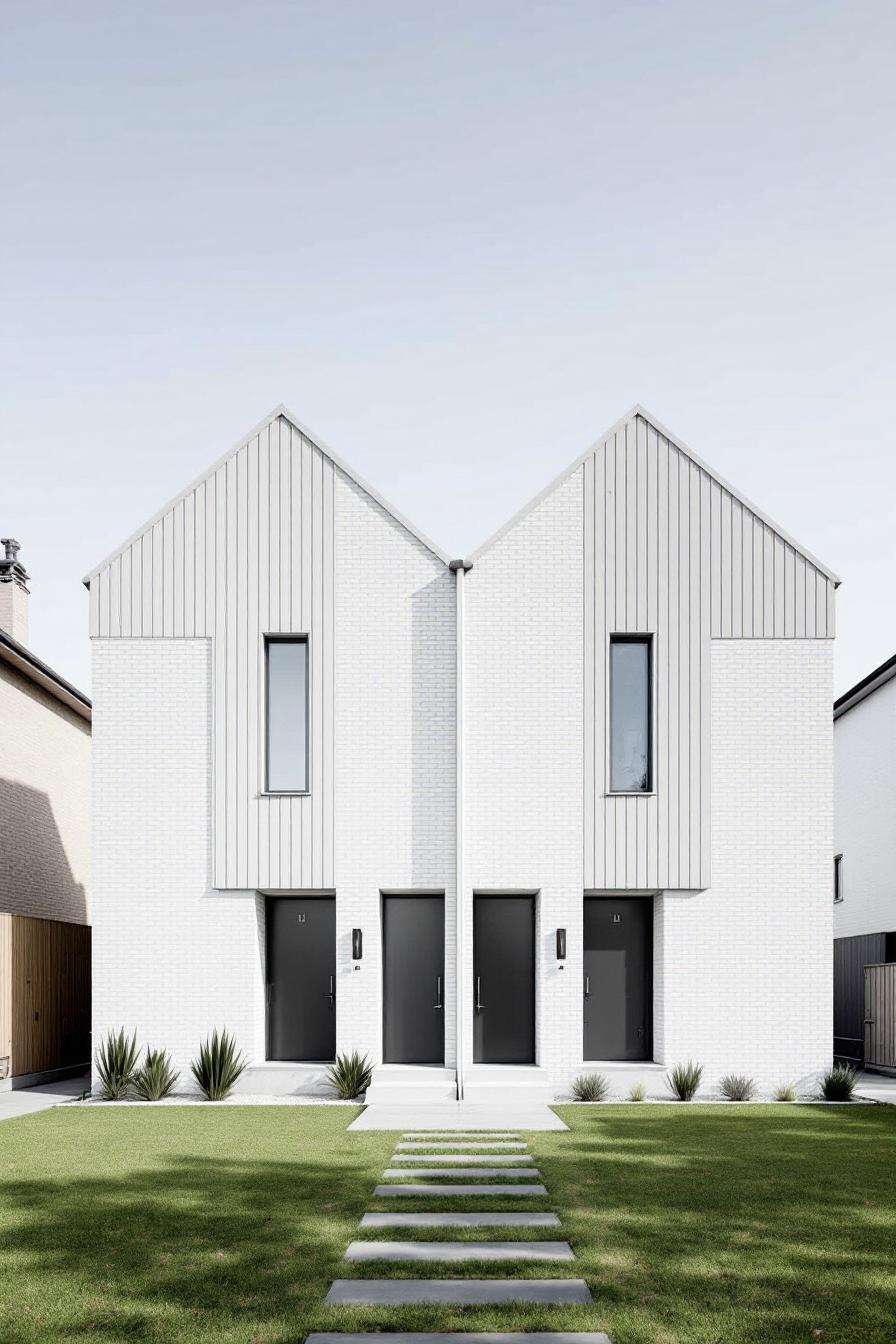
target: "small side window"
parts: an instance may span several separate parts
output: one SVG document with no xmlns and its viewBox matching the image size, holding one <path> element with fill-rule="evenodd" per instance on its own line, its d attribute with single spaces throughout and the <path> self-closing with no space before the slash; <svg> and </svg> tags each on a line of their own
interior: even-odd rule
<svg viewBox="0 0 896 1344">
<path fill-rule="evenodd" d="M 651 636 L 612 635 L 610 642 L 610 792 L 645 793 L 652 791 Z"/>
<path fill-rule="evenodd" d="M 266 636 L 265 643 L 266 702 L 266 790 L 270 792 L 299 793 L 308 791 L 307 723 L 308 719 L 308 642 L 305 636 Z"/>
<path fill-rule="evenodd" d="M 843 888 L 842 865 L 843 856 L 842 853 L 834 856 L 834 893 L 833 898 L 835 903 L 839 903 L 843 901 Z"/>
</svg>

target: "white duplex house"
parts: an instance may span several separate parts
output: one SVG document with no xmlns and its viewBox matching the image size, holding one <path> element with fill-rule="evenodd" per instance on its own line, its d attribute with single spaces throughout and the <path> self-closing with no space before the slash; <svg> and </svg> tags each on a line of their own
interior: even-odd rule
<svg viewBox="0 0 896 1344">
<path fill-rule="evenodd" d="M 93 649 L 94 879 L 94 1044 L 111 1028 L 136 1029 L 142 1043 L 169 1047 L 181 1069 L 213 1026 L 228 1026 L 251 1061 L 241 1087 L 265 1093 L 315 1090 L 336 1053 L 357 1048 L 376 1064 L 371 1097 L 480 1100 L 523 1086 L 556 1097 L 585 1069 L 607 1072 L 618 1094 L 640 1079 L 660 1095 L 665 1067 L 690 1058 L 704 1063 L 707 1084 L 728 1070 L 750 1073 L 762 1084 L 806 1080 L 831 1061 L 832 663 L 836 577 L 638 406 L 470 558 L 451 560 L 281 406 L 88 575 Z"/>
</svg>

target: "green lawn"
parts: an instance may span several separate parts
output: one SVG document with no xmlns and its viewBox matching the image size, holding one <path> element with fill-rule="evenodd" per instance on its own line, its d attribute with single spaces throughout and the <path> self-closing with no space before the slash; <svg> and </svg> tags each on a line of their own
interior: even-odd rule
<svg viewBox="0 0 896 1344">
<path fill-rule="evenodd" d="M 510 1207 L 554 1209 L 578 1257 L 568 1268 L 507 1267 L 518 1276 L 584 1276 L 594 1291 L 595 1307 L 485 1311 L 323 1309 L 321 1302 L 332 1277 L 378 1276 L 381 1267 L 349 1267 L 340 1259 L 364 1209 L 378 1207 L 369 1195 L 391 1153 L 394 1135 L 344 1133 L 355 1112 L 347 1108 L 64 1108 L 0 1124 L 0 1339 L 6 1344 L 58 1340 L 300 1341 L 309 1329 L 606 1329 L 617 1344 L 773 1344 L 776 1340 L 869 1343 L 896 1339 L 896 1108 L 610 1106 L 588 1108 L 559 1108 L 572 1132 L 528 1136 L 549 1190 L 548 1200 L 514 1200 Z M 430 1278 L 438 1271 L 421 1265 L 400 1271 Z M 402 1198 L 402 1211 L 424 1206 Z M 424 1207 L 461 1207 L 447 1200 Z"/>
</svg>

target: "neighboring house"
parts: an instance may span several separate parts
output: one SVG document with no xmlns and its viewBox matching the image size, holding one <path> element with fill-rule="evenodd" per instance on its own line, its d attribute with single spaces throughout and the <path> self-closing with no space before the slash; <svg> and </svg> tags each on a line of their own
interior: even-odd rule
<svg viewBox="0 0 896 1344">
<path fill-rule="evenodd" d="M 0 560 L 0 1083 L 22 1084 L 60 1069 L 86 1065 L 89 1058 L 90 979 L 89 964 L 90 749 L 91 701 L 32 653 L 28 646 L 28 576 L 18 556 L 19 543 L 7 537 Z"/>
<path fill-rule="evenodd" d="M 885 1067 L 896 1066 L 896 967 L 866 975 L 866 968 L 896 963 L 896 659 L 894 655 L 834 702 L 834 1025 L 835 1053 L 843 1057 Z M 889 1014 L 873 1008 L 874 996 L 890 985 Z M 866 978 L 869 1000 L 866 1012 Z"/>
<path fill-rule="evenodd" d="M 377 1064 L 369 1097 L 490 1098 L 524 1086 L 554 1097 L 584 1068 L 608 1072 L 617 1091 L 640 1079 L 661 1094 L 664 1067 L 692 1057 L 705 1065 L 707 1084 L 733 1069 L 767 1084 L 811 1078 L 831 1061 L 832 660 L 836 577 L 638 407 L 468 560 L 452 562 L 281 407 L 89 574 L 94 676 L 94 1035 L 125 1025 L 149 1045 L 170 1047 L 181 1069 L 212 1026 L 229 1026 L 253 1063 L 241 1086 L 263 1092 L 313 1089 L 336 1052 L 358 1048 Z"/>
</svg>

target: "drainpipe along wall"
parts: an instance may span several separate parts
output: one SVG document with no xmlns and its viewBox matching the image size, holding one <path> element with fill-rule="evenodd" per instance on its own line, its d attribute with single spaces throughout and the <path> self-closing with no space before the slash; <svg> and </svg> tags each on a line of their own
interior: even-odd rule
<svg viewBox="0 0 896 1344">
<path fill-rule="evenodd" d="M 456 769 L 455 834 L 455 932 L 456 952 L 455 956 L 456 1070 L 457 1100 L 462 1101 L 464 1096 L 466 999 L 464 969 L 464 952 L 466 945 L 466 911 L 464 865 L 464 761 L 463 757 L 464 729 L 463 715 L 464 701 L 464 575 L 472 566 L 470 562 L 463 560 L 450 561 L 450 569 L 455 573 L 456 589 L 456 710 L 455 739 Z"/>
</svg>

